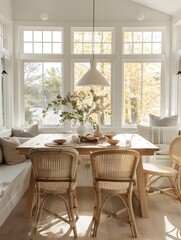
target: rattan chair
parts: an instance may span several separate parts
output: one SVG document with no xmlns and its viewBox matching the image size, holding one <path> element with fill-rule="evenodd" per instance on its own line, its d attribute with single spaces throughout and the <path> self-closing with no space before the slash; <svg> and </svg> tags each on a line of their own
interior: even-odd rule
<svg viewBox="0 0 181 240">
<path fill-rule="evenodd" d="M 138 232 L 135 220 L 132 204 L 132 197 L 133 187 L 135 180 L 136 174 L 136 170 L 138 163 L 140 159 L 140 154 L 133 150 L 104 150 L 91 153 L 90 157 L 91 161 L 93 180 L 94 187 L 95 191 L 95 204 L 93 214 L 93 223 L 92 236 L 96 238 L 99 225 L 101 221 L 106 219 L 110 217 L 114 217 L 120 220 L 124 221 L 130 225 L 133 238 L 134 237 L 138 237 Z M 110 198 L 117 196 L 124 204 L 124 208 L 119 211 L 111 212 L 107 210 L 105 205 Z M 101 217 L 102 212 L 106 213 L 107 217 L 101 220 Z M 122 214 L 126 209 L 128 213 L 128 217 L 123 216 Z"/>
<path fill-rule="evenodd" d="M 146 187 L 148 194 L 160 193 L 164 193 L 174 197 L 178 199 L 181 203 L 180 184 L 181 164 L 181 136 L 177 136 L 179 137 L 174 138 L 170 145 L 169 151 L 169 155 L 170 159 L 172 162 L 172 166 L 170 167 L 159 164 L 149 163 L 143 163 L 143 167 L 146 181 Z M 164 178 L 162 177 L 169 179 L 171 184 L 171 187 L 167 188 L 159 187 L 155 186 L 155 184 L 159 179 Z M 170 190 L 171 190 L 175 191 L 174 192 L 173 194 Z"/>
<path fill-rule="evenodd" d="M 57 215 L 59 218 L 69 224 L 71 229 L 74 233 L 74 236 L 77 237 L 76 221 L 79 217 L 77 206 L 76 189 L 76 177 L 78 158 L 78 153 L 75 149 L 63 148 L 38 148 L 30 150 L 30 157 L 32 165 L 33 171 L 36 187 L 36 209 L 33 226 L 32 225 L 31 235 L 30 239 L 33 239 L 37 232 L 42 213 L 45 203 L 50 197 L 55 196 L 59 197 L 62 200 L 61 203 L 63 202 L 67 211 L 68 219 L 60 215 L 62 214 Z"/>
</svg>

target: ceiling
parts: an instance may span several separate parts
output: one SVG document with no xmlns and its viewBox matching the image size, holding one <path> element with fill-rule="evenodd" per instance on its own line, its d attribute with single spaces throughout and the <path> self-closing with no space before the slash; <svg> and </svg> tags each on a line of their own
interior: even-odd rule
<svg viewBox="0 0 181 240">
<path fill-rule="evenodd" d="M 130 0 L 133 2 L 143 5 L 147 7 L 149 7 L 156 10 L 169 15 L 174 15 L 180 8 L 181 10 L 181 0 Z"/>
</svg>

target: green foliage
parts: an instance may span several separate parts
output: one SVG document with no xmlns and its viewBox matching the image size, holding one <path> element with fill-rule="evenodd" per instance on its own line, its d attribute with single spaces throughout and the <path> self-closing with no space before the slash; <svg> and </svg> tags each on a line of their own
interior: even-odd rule
<svg viewBox="0 0 181 240">
<path fill-rule="evenodd" d="M 56 97 L 53 101 L 49 102 L 47 106 L 43 111 L 43 116 L 45 117 L 49 109 L 53 109 L 54 113 L 55 114 L 59 114 L 61 123 L 66 121 L 68 120 L 69 121 L 73 120 L 73 121 L 75 125 L 77 121 L 87 123 L 87 122 L 93 126 L 95 128 L 96 124 L 97 124 L 93 117 L 94 114 L 101 115 L 102 113 L 110 115 L 111 114 L 105 111 L 109 106 L 109 104 L 105 105 L 102 104 L 103 100 L 103 99 L 108 97 L 107 94 L 103 95 L 96 95 L 94 90 L 90 88 L 90 91 L 86 92 L 82 90 L 75 92 L 72 94 L 68 93 L 65 97 L 58 95 Z"/>
</svg>

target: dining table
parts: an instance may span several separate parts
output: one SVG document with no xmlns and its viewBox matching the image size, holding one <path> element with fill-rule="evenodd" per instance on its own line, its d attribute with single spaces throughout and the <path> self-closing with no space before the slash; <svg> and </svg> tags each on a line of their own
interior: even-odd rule
<svg viewBox="0 0 181 240">
<path fill-rule="evenodd" d="M 77 134 L 70 134 L 58 133 L 56 134 L 40 134 L 17 146 L 17 150 L 19 151 L 19 154 L 28 155 L 30 150 L 33 148 L 52 147 L 71 147 L 77 150 L 80 156 L 88 155 L 92 152 L 100 150 L 117 149 L 132 149 L 137 151 L 140 153 L 141 159 L 139 162 L 136 173 L 137 177 L 138 199 L 139 199 L 141 216 L 144 218 L 149 218 L 149 213 L 147 197 L 145 182 L 144 172 L 143 171 L 142 156 L 149 156 L 154 155 L 155 152 L 159 150 L 159 148 L 142 137 L 137 134 L 116 134 L 113 138 L 120 141 L 115 145 L 110 145 L 106 140 L 106 138 L 101 138 L 96 141 L 80 141 L 80 138 L 75 135 Z M 31 172 L 29 186 L 27 191 L 25 207 L 24 215 L 26 218 L 30 218 L 32 214 L 32 210 L 34 205 L 35 185 L 34 177 L 32 170 Z M 66 142 L 60 145 L 53 141 L 65 138 Z M 125 145 L 127 144 L 129 138 L 129 145 Z"/>
</svg>

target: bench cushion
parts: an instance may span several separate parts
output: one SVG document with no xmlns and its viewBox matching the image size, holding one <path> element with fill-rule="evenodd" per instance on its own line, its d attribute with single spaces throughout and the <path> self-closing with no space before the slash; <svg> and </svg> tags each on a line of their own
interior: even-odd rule
<svg viewBox="0 0 181 240">
<path fill-rule="evenodd" d="M 137 131 L 139 135 L 143 137 L 149 141 L 154 144 L 167 144 L 169 145 L 174 138 L 179 135 L 179 127 L 177 126 L 167 127 L 163 127 L 149 126 L 138 124 L 137 127 Z"/>
<path fill-rule="evenodd" d="M 0 190 L 1 188 L 0 205 L 0 226 L 1 226 L 13 209 L 22 197 L 28 188 L 31 170 L 31 164 L 30 160 L 26 160 L 25 162 L 19 164 L 13 165 L 1 164 L 0 167 L 0 179 L 1 183 Z"/>
</svg>

